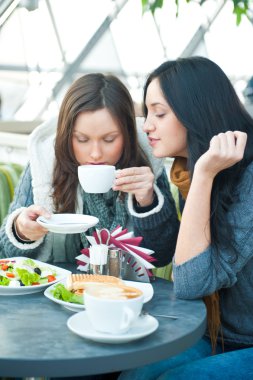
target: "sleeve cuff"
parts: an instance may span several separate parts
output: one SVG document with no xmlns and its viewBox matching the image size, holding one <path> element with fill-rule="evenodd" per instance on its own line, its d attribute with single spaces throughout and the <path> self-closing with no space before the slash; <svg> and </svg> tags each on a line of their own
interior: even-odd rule
<svg viewBox="0 0 253 380">
<path fill-rule="evenodd" d="M 129 194 L 128 199 L 128 205 L 129 213 L 133 216 L 137 217 L 138 218 L 144 218 L 153 214 L 160 212 L 161 208 L 163 207 L 164 201 L 164 197 L 160 190 L 157 186 L 155 183 L 154 186 L 155 198 L 157 198 L 157 202 L 153 204 L 156 206 L 152 205 L 147 207 L 141 208 L 143 207 L 136 207 L 136 211 L 135 209 L 135 205 L 134 196 L 131 194 Z M 152 206 L 152 208 L 150 211 L 149 207 L 150 207 Z M 139 212 L 137 211 L 140 210 Z"/>
<path fill-rule="evenodd" d="M 17 231 L 15 220 L 16 219 L 14 219 L 12 227 L 12 231 L 14 236 L 18 242 L 23 243 L 23 244 L 26 243 L 30 244 L 34 242 L 35 241 L 33 241 L 26 239 L 22 239 L 19 235 Z"/>
<path fill-rule="evenodd" d="M 34 242 L 28 242 L 30 243 L 25 242 L 21 242 L 21 239 L 18 239 L 13 231 L 13 227 L 14 221 L 16 218 L 22 211 L 26 207 L 21 207 L 12 212 L 8 217 L 7 222 L 5 228 L 6 234 L 11 243 L 16 247 L 22 250 L 30 250 L 36 248 L 42 243 L 44 238 L 43 237 L 39 239 Z"/>
<path fill-rule="evenodd" d="M 145 206 L 143 207 L 138 204 L 135 198 L 133 198 L 133 203 L 135 211 L 139 213 L 144 213 L 150 211 L 158 205 L 158 200 L 157 195 L 158 194 L 154 193 L 152 204 L 148 205 L 150 206 Z"/>
</svg>

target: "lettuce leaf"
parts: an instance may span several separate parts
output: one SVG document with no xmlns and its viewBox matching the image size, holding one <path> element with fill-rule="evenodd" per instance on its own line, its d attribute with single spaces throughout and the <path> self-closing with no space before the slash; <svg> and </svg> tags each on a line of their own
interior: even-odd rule
<svg viewBox="0 0 253 380">
<path fill-rule="evenodd" d="M 16 267 L 16 272 L 18 275 L 20 279 L 25 286 L 31 286 L 33 283 L 38 282 L 39 282 L 41 276 L 36 273 L 31 273 L 25 269 L 17 268 Z"/>
<path fill-rule="evenodd" d="M 23 264 L 31 267 L 34 268 L 37 266 L 36 264 L 32 259 L 28 258 L 27 259 L 23 261 Z"/>
<path fill-rule="evenodd" d="M 6 278 L 8 277 L 0 276 L 0 285 L 4 286 L 8 286 L 10 282 L 10 279 Z"/>
<path fill-rule="evenodd" d="M 66 289 L 64 285 L 62 284 L 57 284 L 51 291 L 52 295 L 57 299 L 72 303 L 83 304 L 83 296 L 81 295 L 77 295 Z"/>
</svg>

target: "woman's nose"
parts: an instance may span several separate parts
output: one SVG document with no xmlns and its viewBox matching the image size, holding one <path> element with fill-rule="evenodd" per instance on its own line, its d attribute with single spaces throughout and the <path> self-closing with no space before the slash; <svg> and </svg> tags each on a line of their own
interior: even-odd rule
<svg viewBox="0 0 253 380">
<path fill-rule="evenodd" d="M 102 151 L 98 143 L 94 143 L 91 148 L 90 155 L 90 156 L 93 160 L 97 160 L 101 158 L 102 156 Z"/>
<path fill-rule="evenodd" d="M 145 120 L 144 124 L 143 125 L 143 130 L 146 134 L 147 133 L 154 129 L 154 126 L 149 117 L 148 116 Z"/>
</svg>

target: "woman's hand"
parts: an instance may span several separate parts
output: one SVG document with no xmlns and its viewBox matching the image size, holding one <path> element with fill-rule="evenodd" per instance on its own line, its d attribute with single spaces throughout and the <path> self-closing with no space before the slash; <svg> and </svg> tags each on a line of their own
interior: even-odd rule
<svg viewBox="0 0 253 380">
<path fill-rule="evenodd" d="M 48 231 L 35 221 L 39 216 L 43 216 L 49 219 L 50 215 L 42 206 L 31 205 L 23 210 L 18 216 L 15 221 L 15 227 L 18 235 L 21 239 L 34 241 L 44 236 Z"/>
<path fill-rule="evenodd" d="M 207 152 L 202 155 L 196 163 L 195 167 L 194 172 L 203 173 L 209 177 L 213 179 L 219 172 L 232 166 L 241 160 L 243 157 L 247 139 L 247 134 L 243 132 L 237 131 L 227 131 L 229 132 L 219 134 L 213 137 L 210 142 L 210 146 Z"/>
<path fill-rule="evenodd" d="M 113 190 L 125 192 L 130 193 L 134 195 L 136 200 L 141 207 L 145 207 L 151 205 L 153 201 L 154 197 L 154 175 L 149 167 L 132 167 L 124 169 L 116 171 L 116 179 L 113 188 Z"/>
</svg>

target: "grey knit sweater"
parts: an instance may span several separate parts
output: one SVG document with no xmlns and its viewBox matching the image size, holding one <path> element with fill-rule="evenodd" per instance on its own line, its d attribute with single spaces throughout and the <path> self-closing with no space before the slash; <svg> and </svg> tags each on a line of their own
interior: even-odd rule
<svg viewBox="0 0 253 380">
<path fill-rule="evenodd" d="M 174 285 L 174 289 L 177 297 L 184 299 L 196 299 L 210 294 L 219 289 L 221 311 L 222 325 L 225 342 L 230 345 L 237 346 L 253 345 L 253 163 L 251 163 L 245 171 L 240 182 L 234 190 L 237 200 L 231 207 L 227 214 L 227 221 L 234 227 L 235 243 L 239 255 L 236 261 L 231 257 L 230 252 L 221 248 L 218 255 L 214 255 L 213 250 L 211 246 L 197 256 L 186 262 L 180 265 L 173 265 Z"/>
</svg>

